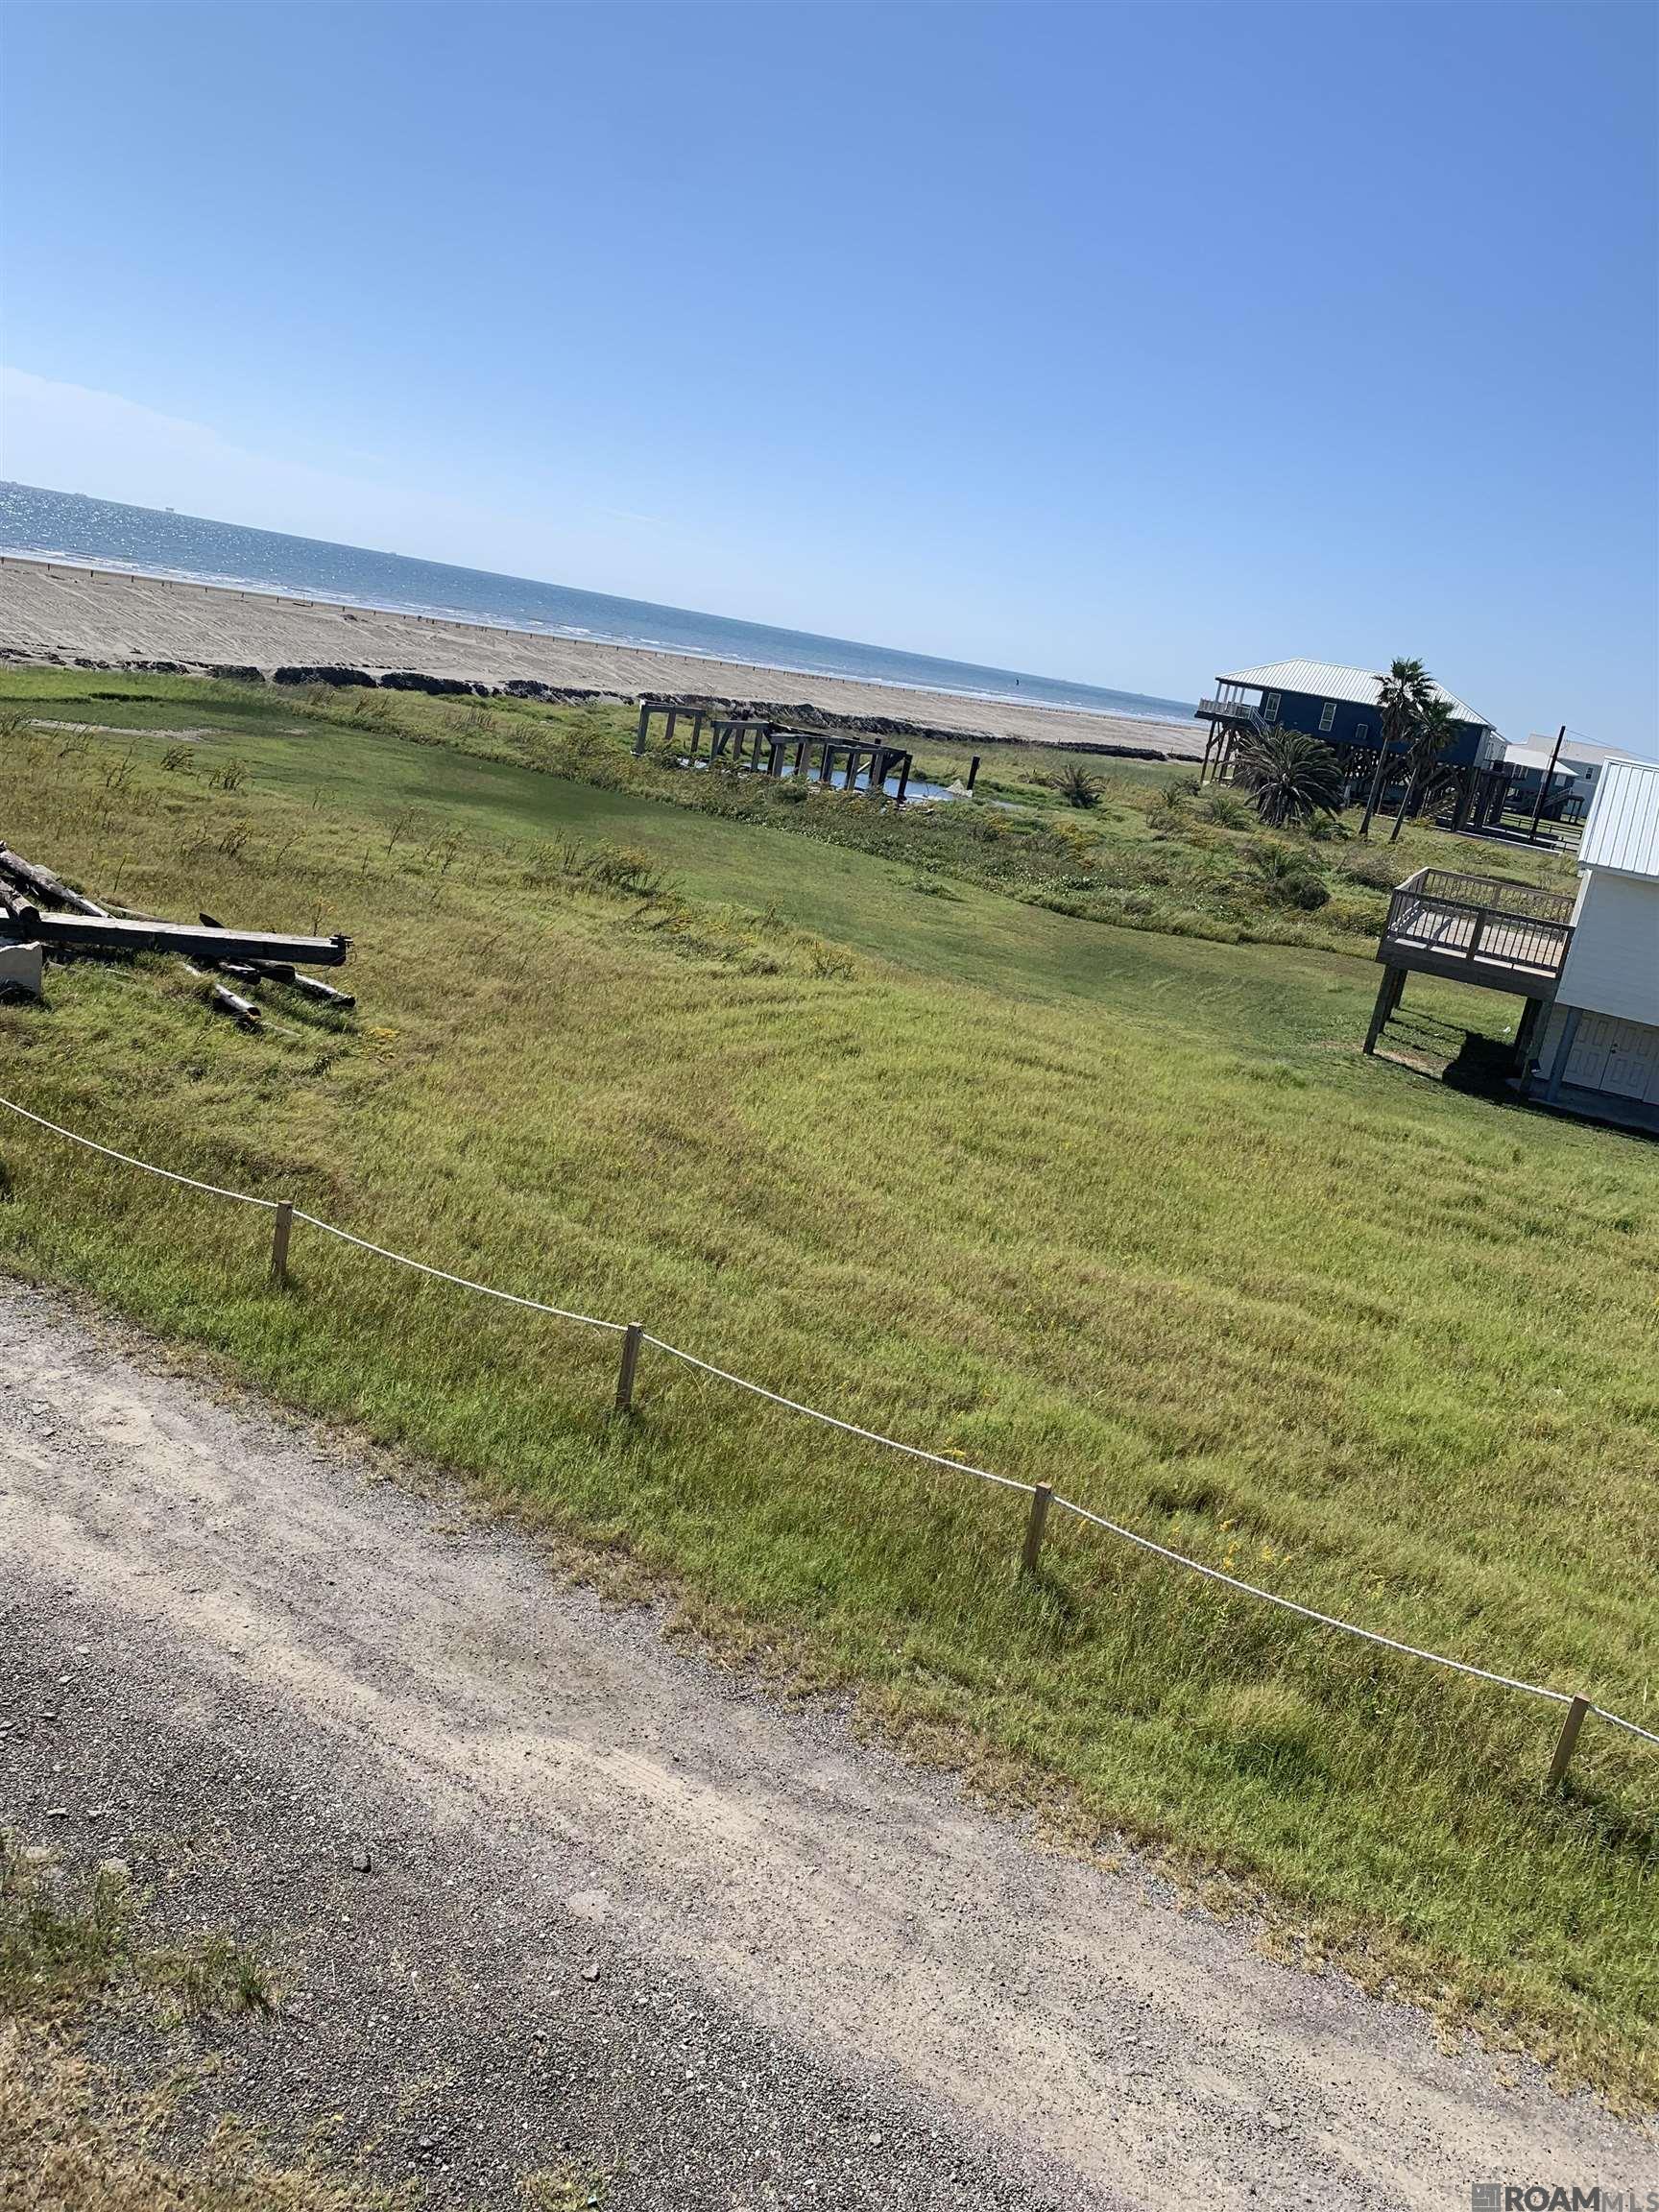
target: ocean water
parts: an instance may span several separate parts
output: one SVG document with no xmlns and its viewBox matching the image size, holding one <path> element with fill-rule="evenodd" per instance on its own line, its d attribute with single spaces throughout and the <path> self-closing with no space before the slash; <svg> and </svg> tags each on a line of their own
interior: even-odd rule
<svg viewBox="0 0 1659 2212">
<path fill-rule="evenodd" d="M 0 481 L 0 551 L 38 554 L 138 572 L 511 627 L 567 637 L 593 638 L 771 668 L 1151 720 L 1189 721 L 1193 704 L 964 662 L 517 578 Z"/>
</svg>

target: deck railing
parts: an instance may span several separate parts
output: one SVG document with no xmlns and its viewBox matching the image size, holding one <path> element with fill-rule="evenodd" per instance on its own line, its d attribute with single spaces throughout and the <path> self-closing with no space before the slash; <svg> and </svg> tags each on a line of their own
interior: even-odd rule
<svg viewBox="0 0 1659 2212">
<path fill-rule="evenodd" d="M 1242 699 L 1225 698 L 1209 698 L 1200 702 L 1194 717 L 1238 723 L 1259 733 L 1263 733 L 1270 727 L 1258 707 Z"/>
<path fill-rule="evenodd" d="M 1472 968 L 1501 969 L 1534 976 L 1559 976 L 1572 936 L 1573 896 L 1486 878 L 1430 868 L 1419 871 L 1392 892 L 1381 954 L 1386 960 L 1391 950 L 1466 963 Z"/>
<path fill-rule="evenodd" d="M 1506 915 L 1539 921 L 1571 924 L 1575 899 L 1574 892 L 1559 892 L 1485 876 L 1426 867 L 1408 879 L 1402 889 L 1415 888 L 1427 896 L 1469 902 Z"/>
</svg>

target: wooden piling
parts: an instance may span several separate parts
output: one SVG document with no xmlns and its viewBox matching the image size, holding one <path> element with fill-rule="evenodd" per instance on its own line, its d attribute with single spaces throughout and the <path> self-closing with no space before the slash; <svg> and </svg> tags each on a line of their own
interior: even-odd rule
<svg viewBox="0 0 1659 2212">
<path fill-rule="evenodd" d="M 1027 1577 L 1034 1575 L 1037 1572 L 1047 1514 L 1053 1494 L 1052 1484 L 1039 1481 L 1032 1492 L 1021 1561 L 1021 1575 Z"/>
<path fill-rule="evenodd" d="M 274 1214 L 271 1274 L 274 1285 L 279 1288 L 286 1288 L 288 1280 L 287 1265 L 294 1209 L 292 1200 L 276 1201 Z"/>
<path fill-rule="evenodd" d="M 980 756 L 972 757 L 966 780 L 966 787 L 970 792 L 974 791 L 980 763 Z"/>
<path fill-rule="evenodd" d="M 631 1413 L 636 1374 L 643 1333 L 643 1324 L 628 1324 L 624 1333 L 615 1399 L 615 1411 L 619 1414 Z"/>
<path fill-rule="evenodd" d="M 1559 1787 L 1568 1770 L 1585 1716 L 1592 1709 L 1590 1700 L 1582 1695 L 1575 1695 L 1570 1704 L 1557 1740 L 1547 1781 L 1547 1791 L 1552 1792 Z"/>
<path fill-rule="evenodd" d="M 1392 966 L 1385 966 L 1382 973 L 1363 1050 L 1366 1055 L 1373 1054 L 1386 1023 L 1397 1007 L 1403 993 L 1405 970 Z"/>
</svg>

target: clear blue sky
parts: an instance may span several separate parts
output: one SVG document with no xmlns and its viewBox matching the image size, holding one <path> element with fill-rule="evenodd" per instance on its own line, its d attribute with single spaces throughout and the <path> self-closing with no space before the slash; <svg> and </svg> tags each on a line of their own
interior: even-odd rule
<svg viewBox="0 0 1659 2212">
<path fill-rule="evenodd" d="M 1564 720 L 1588 735 L 1650 747 L 1659 694 L 1655 11 L 1650 5 L 934 6 L 83 6 L 6 7 L 6 472 L 25 480 L 1108 685 L 1191 698 L 1218 669 L 1287 654 L 1369 664 L 1410 651 L 1514 735 Z"/>
</svg>

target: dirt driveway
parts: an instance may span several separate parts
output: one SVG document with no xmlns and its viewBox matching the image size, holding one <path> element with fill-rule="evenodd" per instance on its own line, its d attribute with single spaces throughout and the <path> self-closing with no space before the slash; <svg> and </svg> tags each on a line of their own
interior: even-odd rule
<svg viewBox="0 0 1659 2212">
<path fill-rule="evenodd" d="M 393 2176 L 426 2175 L 442 2201 L 511 2203 L 515 2174 L 560 2151 L 607 2170 L 614 2207 L 909 2206 L 1467 2206 L 1475 2178 L 1658 2181 L 1651 2144 L 1524 2067 L 1511 2090 L 1474 2047 L 1448 2056 L 1423 2015 L 1262 1959 L 1246 1925 L 1214 1923 L 1135 1866 L 1112 1874 L 1039 1848 L 1027 1834 L 852 1737 L 836 1713 L 790 1710 L 664 1641 L 648 1610 L 613 1610 L 554 1577 L 528 1544 L 397 1486 L 244 1400 L 225 1402 L 44 1294 L 0 1285 L 0 1815 L 94 1854 L 173 1839 L 164 1911 L 265 1931 L 294 1992 L 277 2025 L 247 2033 L 225 2093 L 289 2134 L 334 2111 Z"/>
</svg>

